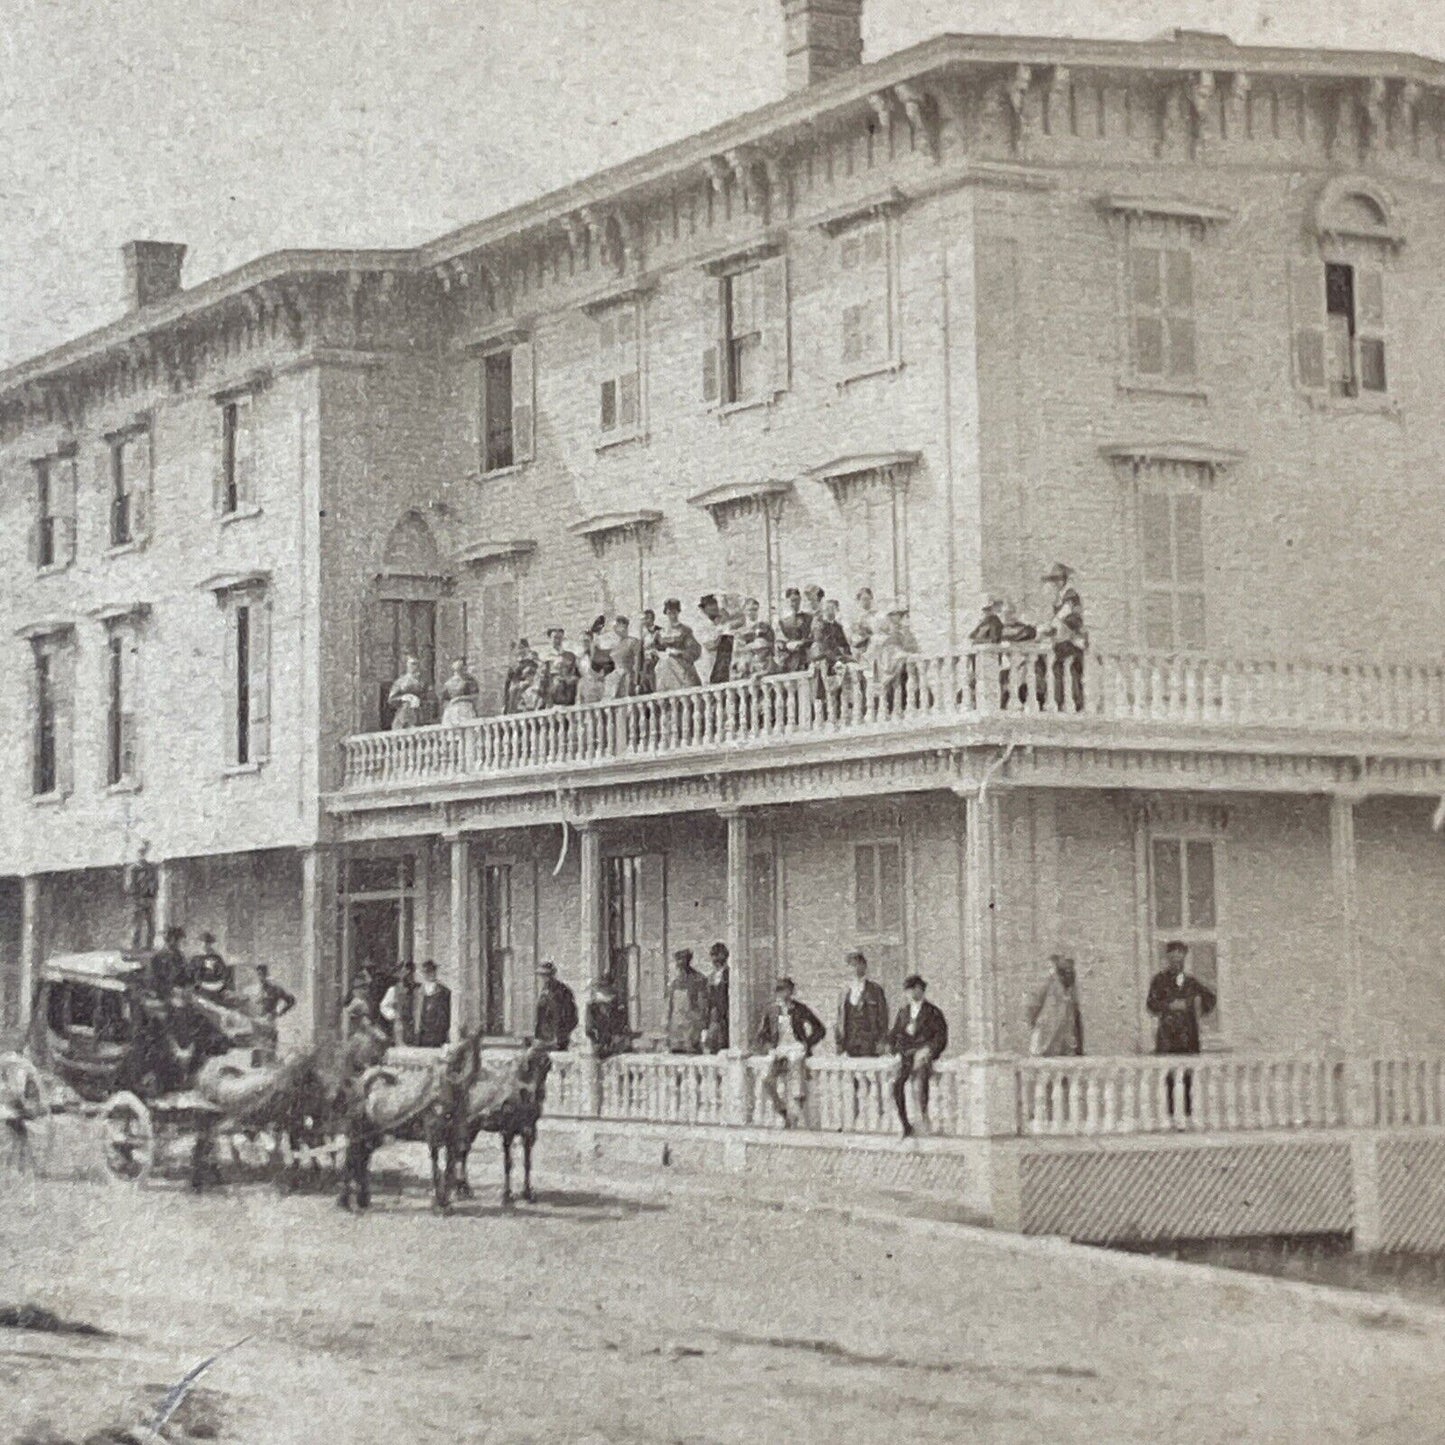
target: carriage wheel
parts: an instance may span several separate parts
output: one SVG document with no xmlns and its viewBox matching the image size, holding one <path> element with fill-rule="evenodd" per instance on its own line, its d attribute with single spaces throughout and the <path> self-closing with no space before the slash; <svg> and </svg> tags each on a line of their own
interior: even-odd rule
<svg viewBox="0 0 1445 1445">
<path fill-rule="evenodd" d="M 98 1119 L 103 1164 L 108 1176 L 118 1182 L 138 1185 L 146 1179 L 155 1163 L 157 1143 L 152 1117 L 146 1105 L 134 1094 L 124 1092 L 112 1096 L 103 1106 Z"/>
<path fill-rule="evenodd" d="M 233 1162 L 244 1169 L 253 1170 L 280 1169 L 284 1161 L 282 1136 L 277 1131 L 264 1127 L 235 1128 L 228 1134 L 228 1144 Z"/>
<path fill-rule="evenodd" d="M 0 1056 L 0 1158 L 9 1168 L 42 1171 L 49 1159 L 54 1137 L 52 1110 L 43 1077 L 34 1063 L 23 1055 L 8 1053 Z"/>
</svg>

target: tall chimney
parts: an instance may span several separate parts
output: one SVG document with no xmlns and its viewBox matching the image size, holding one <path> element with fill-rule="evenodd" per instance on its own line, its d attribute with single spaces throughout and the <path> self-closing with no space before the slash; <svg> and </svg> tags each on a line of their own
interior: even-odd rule
<svg viewBox="0 0 1445 1445">
<path fill-rule="evenodd" d="M 862 59 L 862 0 L 782 0 L 785 32 L 786 80 L 789 91 L 800 90 L 860 64 Z"/>
<path fill-rule="evenodd" d="M 187 248 L 184 244 L 144 240 L 131 240 L 122 247 L 125 272 L 125 303 L 127 311 L 136 311 L 168 299 L 181 289 L 181 268 Z"/>
</svg>

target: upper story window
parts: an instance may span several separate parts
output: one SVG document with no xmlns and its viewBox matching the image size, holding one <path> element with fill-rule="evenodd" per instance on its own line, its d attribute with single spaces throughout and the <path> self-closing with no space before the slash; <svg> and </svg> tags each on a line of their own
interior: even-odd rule
<svg viewBox="0 0 1445 1445">
<path fill-rule="evenodd" d="M 215 505 L 219 516 L 233 516 L 253 510 L 257 506 L 254 416 L 254 397 L 247 392 L 222 398 L 219 405 L 220 454 L 215 486 Z"/>
<path fill-rule="evenodd" d="M 34 463 L 34 514 L 30 534 L 30 561 L 40 570 L 63 568 L 74 560 L 76 549 L 76 458 L 74 449 L 37 459 Z"/>
<path fill-rule="evenodd" d="M 898 359 L 898 334 L 890 220 L 882 215 L 844 230 L 836 239 L 839 280 L 839 360 L 844 378 L 893 365 Z"/>
<path fill-rule="evenodd" d="M 901 943 L 904 929 L 904 882 L 901 844 L 894 840 L 854 845 L 854 897 L 855 931 L 859 937 L 889 943 Z"/>
<path fill-rule="evenodd" d="M 71 791 L 72 778 L 74 666 L 74 631 L 59 628 L 31 637 L 31 694 L 30 791 L 34 797 L 63 797 Z"/>
<path fill-rule="evenodd" d="M 106 755 L 105 782 L 108 787 L 138 786 L 140 781 L 138 708 L 140 693 L 139 669 L 140 653 L 138 620 L 132 616 L 108 619 L 106 627 L 104 694 L 106 699 Z"/>
<path fill-rule="evenodd" d="M 1149 876 L 1154 970 L 1162 970 L 1169 964 L 1164 950 L 1171 941 L 1183 942 L 1188 949 L 1185 968 L 1217 997 L 1220 992 L 1220 958 L 1222 946 L 1219 901 L 1219 866 L 1222 844 L 1212 837 L 1150 833 Z M 1200 1029 L 1206 1038 L 1219 1034 L 1220 1014 L 1216 1009 L 1200 1018 Z"/>
<path fill-rule="evenodd" d="M 233 767 L 255 767 L 268 758 L 270 738 L 270 611 L 264 590 L 248 589 L 233 593 L 226 608 L 227 624 L 226 684 L 228 701 L 226 729 L 226 764 Z"/>
<path fill-rule="evenodd" d="M 1290 263 L 1290 291 L 1294 370 L 1297 384 L 1304 392 L 1334 399 L 1383 398 L 1391 391 L 1387 354 L 1389 328 L 1387 275 L 1393 254 L 1403 242 L 1394 202 L 1371 178 L 1339 175 L 1326 182 L 1315 200 L 1310 226 L 1318 242 L 1319 256 Z"/>
<path fill-rule="evenodd" d="M 535 409 L 534 394 L 534 350 L 531 341 L 520 341 L 513 345 L 489 351 L 481 359 L 481 470 L 484 474 L 503 470 L 531 460 L 534 454 Z"/>
<path fill-rule="evenodd" d="M 1170 236 L 1134 232 L 1129 249 L 1129 364 L 1134 377 L 1147 381 L 1187 382 L 1196 379 L 1198 371 L 1195 310 L 1194 256 L 1184 231 Z"/>
<path fill-rule="evenodd" d="M 730 268 L 719 275 L 715 337 L 703 352 L 703 400 L 726 407 L 766 402 L 787 389 L 789 361 L 786 257 L 773 255 L 755 263 Z"/>
<path fill-rule="evenodd" d="M 108 435 L 108 476 L 109 511 L 108 526 L 109 545 L 112 549 L 140 545 L 149 536 L 149 504 L 151 491 L 153 462 L 151 429 L 148 423 Z"/>
<path fill-rule="evenodd" d="M 639 435 L 643 429 L 642 310 L 640 301 L 628 300 L 604 310 L 597 318 L 598 346 L 599 430 L 603 440 L 620 440 Z"/>
<path fill-rule="evenodd" d="M 1171 491 L 1144 489 L 1139 493 L 1139 510 L 1143 636 L 1145 649 L 1165 652 L 1202 650 L 1205 645 L 1205 582 L 1202 492 L 1196 489 Z"/>
</svg>

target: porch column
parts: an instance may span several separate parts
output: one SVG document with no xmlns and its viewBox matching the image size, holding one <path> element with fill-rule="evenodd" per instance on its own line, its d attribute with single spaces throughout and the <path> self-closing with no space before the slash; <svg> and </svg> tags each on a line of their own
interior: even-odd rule
<svg viewBox="0 0 1445 1445">
<path fill-rule="evenodd" d="M 454 1036 L 463 1029 L 477 1026 L 481 1022 L 480 979 L 476 963 L 472 924 L 472 852 L 470 840 L 462 833 L 447 836 L 450 852 L 450 921 L 451 969 L 458 1000 L 458 1008 L 453 1030 Z"/>
<path fill-rule="evenodd" d="M 749 834 L 748 817 L 741 809 L 721 810 L 727 831 L 726 942 L 728 947 L 731 982 L 729 993 L 729 1039 L 732 1050 L 747 1051 L 754 996 L 757 986 L 752 955 L 749 876 Z"/>
<path fill-rule="evenodd" d="M 1372 1042 L 1366 1022 L 1364 961 L 1359 913 L 1355 809 L 1361 798 L 1349 792 L 1330 795 L 1330 841 L 1332 878 L 1339 923 L 1338 950 L 1343 976 L 1340 981 L 1341 1009 L 1338 1028 L 1339 1043 L 1346 1055 L 1347 1107 L 1351 1123 L 1367 1126 L 1373 1122 L 1373 1079 L 1369 1056 Z"/>
<path fill-rule="evenodd" d="M 22 1036 L 28 1032 L 37 981 L 43 957 L 42 879 L 40 875 L 32 874 L 22 877 L 22 892 L 18 1016 Z"/>
<path fill-rule="evenodd" d="M 964 793 L 964 915 L 963 920 L 965 1035 L 969 1054 L 990 1056 L 998 1048 L 995 909 L 996 901 L 995 868 L 997 805 L 993 796 L 982 789 Z"/>
<path fill-rule="evenodd" d="M 585 1031 L 587 1010 L 593 985 L 603 977 L 606 966 L 604 942 L 604 905 L 601 831 L 595 822 L 588 821 L 575 825 L 579 840 L 581 932 L 582 943 L 577 1001 L 580 1022 L 570 1050 L 576 1056 L 579 1073 L 578 1108 L 583 1117 L 596 1117 L 601 1108 L 601 1067 Z"/>
<path fill-rule="evenodd" d="M 156 865 L 157 884 L 154 925 L 156 946 L 162 945 L 166 928 L 176 921 L 176 861 L 168 858 L 159 860 Z"/>
<path fill-rule="evenodd" d="M 327 845 L 315 845 L 300 850 L 302 878 L 301 887 L 301 929 L 304 985 L 310 992 L 312 1040 L 337 1037 L 340 1029 L 342 969 L 337 936 L 337 857 L 334 849 Z"/>
<path fill-rule="evenodd" d="M 996 905 L 997 801 L 985 786 L 963 793 L 964 856 L 963 889 L 964 1034 L 969 1062 L 969 1132 L 975 1136 L 995 1138 L 1017 1134 L 1017 1087 L 1014 1061 L 999 1056 Z"/>
<path fill-rule="evenodd" d="M 729 1035 L 727 1096 L 725 1102 L 728 1123 L 741 1126 L 748 1122 L 747 1058 L 756 989 L 751 933 L 749 873 L 750 869 L 748 816 L 740 809 L 720 810 L 727 828 L 726 940 L 729 952 L 730 985 L 728 999 L 728 1029 Z"/>
</svg>

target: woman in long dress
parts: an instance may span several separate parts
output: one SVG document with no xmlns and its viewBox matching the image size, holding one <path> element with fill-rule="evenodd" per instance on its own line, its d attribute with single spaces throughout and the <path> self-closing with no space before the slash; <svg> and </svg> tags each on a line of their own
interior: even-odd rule
<svg viewBox="0 0 1445 1445">
<path fill-rule="evenodd" d="M 606 616 L 598 616 L 584 637 L 580 660 L 581 672 L 577 696 L 578 704 L 596 703 L 604 700 L 607 690 L 607 678 L 616 668 L 605 631 Z"/>
<path fill-rule="evenodd" d="M 443 724 L 454 724 L 475 720 L 478 715 L 479 683 L 469 670 L 464 659 L 456 659 L 453 664 L 451 673 L 442 684 L 441 695 L 443 707 L 441 720 Z"/>
<path fill-rule="evenodd" d="M 691 628 L 680 621 L 681 604 L 677 598 L 667 600 L 664 606 L 664 622 L 657 634 L 658 655 L 655 674 L 655 689 L 661 692 L 697 687 L 701 684 L 696 664 L 701 654 L 701 648 Z"/>
</svg>

